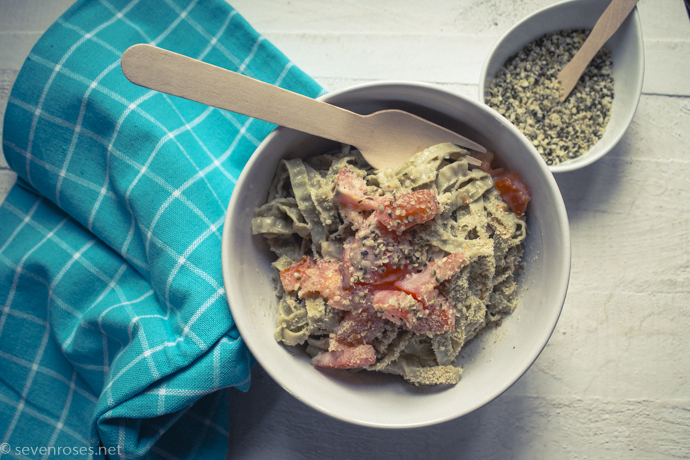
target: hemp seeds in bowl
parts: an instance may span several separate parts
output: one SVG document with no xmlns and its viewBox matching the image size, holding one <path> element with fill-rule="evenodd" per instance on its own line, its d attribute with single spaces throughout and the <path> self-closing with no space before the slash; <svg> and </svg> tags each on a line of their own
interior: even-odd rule
<svg viewBox="0 0 690 460">
<path fill-rule="evenodd" d="M 497 43 L 485 62 L 480 83 L 480 98 L 519 129 L 535 147 L 553 173 L 574 170 L 594 162 L 613 148 L 621 138 L 632 121 L 641 93 L 644 68 L 643 48 L 639 16 L 635 8 L 619 29 L 593 59 L 566 100 L 561 102 L 559 98 L 560 85 L 558 74 L 579 50 L 599 17 L 609 3 L 596 0 L 568 0 L 540 10 L 524 19 L 508 31 Z"/>
<path fill-rule="evenodd" d="M 547 164 L 551 166 L 580 157 L 601 139 L 610 117 L 614 91 L 611 70 L 611 51 L 603 47 L 592 60 L 568 98 L 562 103 L 559 99 L 559 88 L 558 73 L 573 57 L 585 41 L 588 34 L 583 28 L 570 31 L 560 31 L 546 35 L 530 43 L 504 65 L 484 93 L 485 103 L 507 118 L 530 140 Z"/>
</svg>

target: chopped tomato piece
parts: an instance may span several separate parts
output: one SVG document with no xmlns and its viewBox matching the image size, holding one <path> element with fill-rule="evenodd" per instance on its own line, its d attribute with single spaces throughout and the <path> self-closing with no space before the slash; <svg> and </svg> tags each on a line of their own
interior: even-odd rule
<svg viewBox="0 0 690 460">
<path fill-rule="evenodd" d="M 354 205 L 359 201 L 364 198 L 367 190 L 366 182 L 358 175 L 354 171 L 347 167 L 343 167 L 338 174 L 336 178 L 336 187 L 335 200 L 342 204 Z"/>
<path fill-rule="evenodd" d="M 351 251 L 354 240 L 354 237 L 349 237 L 343 245 L 342 266 L 343 270 L 344 286 L 348 289 L 351 285 L 351 277 L 354 271 L 351 259 Z"/>
<path fill-rule="evenodd" d="M 517 216 L 521 217 L 524 213 L 528 204 L 531 199 L 531 193 L 527 187 L 515 172 L 509 172 L 497 177 L 493 179 L 496 188 L 500 193 L 503 199 Z"/>
<path fill-rule="evenodd" d="M 379 205 L 383 202 L 384 198 L 379 196 L 373 197 L 366 195 L 367 189 L 366 181 L 348 167 L 343 167 L 336 178 L 336 189 L 334 197 L 335 201 L 340 204 L 340 210 L 344 218 L 351 223 L 354 230 L 359 229 L 365 223 L 366 213 L 379 209 Z"/>
<path fill-rule="evenodd" d="M 438 294 L 434 302 L 427 306 L 422 317 L 417 320 L 410 328 L 412 332 L 431 335 L 449 331 L 455 328 L 455 309 L 444 297 Z"/>
<path fill-rule="evenodd" d="M 360 228 L 365 221 L 366 216 L 364 215 L 362 211 L 350 205 L 344 205 L 340 207 L 341 214 L 346 221 L 350 222 L 353 229 L 356 230 Z"/>
<path fill-rule="evenodd" d="M 444 281 L 451 278 L 461 268 L 469 263 L 469 261 L 462 250 L 440 259 L 430 262 L 422 272 L 409 275 L 406 278 L 395 283 L 395 287 L 428 304 L 432 303 L 432 296 L 436 292 L 435 287 Z"/>
<path fill-rule="evenodd" d="M 410 295 L 402 291 L 396 290 L 379 290 L 374 293 L 373 298 L 373 308 L 384 318 L 398 325 L 404 325 L 409 329 L 417 320 L 417 313 L 423 310 L 423 305 Z"/>
<path fill-rule="evenodd" d="M 494 184 L 504 200 L 515 214 L 519 217 L 523 216 L 528 203 L 531 199 L 531 194 L 528 188 L 515 172 L 509 172 L 502 168 L 494 168 L 493 161 L 495 156 L 490 152 L 485 153 L 473 153 L 475 157 L 482 161 L 480 168 L 491 175 L 494 180 Z"/>
<path fill-rule="evenodd" d="M 405 193 L 392 202 L 388 201 L 379 208 L 376 214 L 378 221 L 390 231 L 394 231 L 400 233 L 415 225 L 429 221 L 438 213 L 439 207 L 435 192 L 431 190 L 420 190 L 412 192 Z"/>
<path fill-rule="evenodd" d="M 330 259 L 321 259 L 316 262 L 315 266 L 308 268 L 306 272 L 306 279 L 301 286 L 300 297 L 309 293 L 316 292 L 320 293 L 324 298 L 329 299 L 339 294 L 343 291 L 343 279 L 340 266 L 338 261 Z"/>
<path fill-rule="evenodd" d="M 426 304 L 419 302 L 412 296 L 401 291 L 378 291 L 374 294 L 373 305 L 377 312 L 386 319 L 404 327 L 412 332 L 424 334 L 436 334 L 452 330 L 455 326 L 455 311 L 452 305 L 439 293 L 434 289 L 433 294 L 430 298 L 430 303 Z"/>
<path fill-rule="evenodd" d="M 346 207 L 352 208 L 358 210 L 363 210 L 372 211 L 378 209 L 382 197 L 372 197 L 366 195 L 367 187 L 365 180 L 358 175 L 351 169 L 347 167 L 343 167 L 336 178 L 336 192 L 334 198 L 335 200 Z"/>
<path fill-rule="evenodd" d="M 371 285 L 379 289 L 394 289 L 395 283 L 404 278 L 411 272 L 408 266 L 399 267 L 395 267 L 388 263 L 381 266 L 385 269 L 385 272 L 379 271 L 377 275 L 371 279 Z"/>
<path fill-rule="evenodd" d="M 307 276 L 307 271 L 315 266 L 314 260 L 308 256 L 304 256 L 296 262 L 286 269 L 282 270 L 280 273 L 280 279 L 283 286 L 286 291 L 291 292 L 298 290 L 306 280 Z"/>
<path fill-rule="evenodd" d="M 358 284 L 349 289 L 346 289 L 336 294 L 328 300 L 327 304 L 334 308 L 345 311 L 354 310 L 371 307 L 371 300 L 370 293 L 373 287 L 366 285 Z"/>
<path fill-rule="evenodd" d="M 432 276 L 434 269 L 436 272 L 435 277 L 437 280 L 444 281 L 450 278 L 456 274 L 458 270 L 468 264 L 469 262 L 464 252 L 458 251 L 440 259 L 430 262 L 426 269 L 430 267 L 432 271 Z"/>
<path fill-rule="evenodd" d="M 372 308 L 361 308 L 360 309 L 348 311 L 333 332 L 329 342 L 329 351 L 333 351 L 341 349 L 345 347 L 351 347 L 366 344 L 371 344 L 380 333 L 382 333 L 385 327 L 385 320 L 378 315 Z"/>
<path fill-rule="evenodd" d="M 298 296 L 301 298 L 310 293 L 318 293 L 323 297 L 328 300 L 340 295 L 344 292 L 344 281 L 341 267 L 338 261 L 330 259 L 321 259 L 316 262 L 309 256 L 305 256 L 286 269 L 280 272 L 281 283 L 286 291 L 291 292 L 298 291 Z"/>
<path fill-rule="evenodd" d="M 353 347 L 347 347 L 339 350 L 320 353 L 312 359 L 312 363 L 315 367 L 349 369 L 362 367 L 376 363 L 375 349 L 370 345 L 360 345 Z"/>
<path fill-rule="evenodd" d="M 392 284 L 409 272 L 408 267 L 409 263 L 403 253 L 402 246 L 408 239 L 405 235 L 398 236 L 383 229 L 379 228 L 375 215 L 371 215 L 357 232 L 354 238 L 350 238 L 345 242 L 343 254 L 343 266 L 345 275 L 351 284 L 365 283 L 378 286 Z"/>
</svg>

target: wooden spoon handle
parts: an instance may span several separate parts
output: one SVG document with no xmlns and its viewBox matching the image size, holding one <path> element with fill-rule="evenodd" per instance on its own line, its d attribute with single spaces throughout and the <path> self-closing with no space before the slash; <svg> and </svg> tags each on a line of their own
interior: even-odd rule
<svg viewBox="0 0 690 460">
<path fill-rule="evenodd" d="M 605 43 L 617 30 L 633 9 L 639 0 L 613 0 L 599 18 L 587 39 L 583 45 L 573 58 L 561 71 L 558 76 L 561 83 L 561 93 L 560 97 L 561 101 L 565 100 L 577 83 L 580 77 L 589 63 L 599 50 Z"/>
<path fill-rule="evenodd" d="M 346 110 L 210 64 L 150 45 L 138 44 L 127 49 L 120 60 L 124 75 L 134 84 L 218 108 L 235 112 L 321 137 L 352 145 L 353 140 L 348 127 L 362 125 L 362 116 Z"/>
</svg>

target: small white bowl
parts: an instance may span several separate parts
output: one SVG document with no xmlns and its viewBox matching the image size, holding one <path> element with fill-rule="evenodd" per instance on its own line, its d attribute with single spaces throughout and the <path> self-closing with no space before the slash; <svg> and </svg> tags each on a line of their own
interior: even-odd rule
<svg viewBox="0 0 690 460">
<path fill-rule="evenodd" d="M 605 44 L 612 51 L 612 74 L 614 82 L 614 96 L 610 119 L 603 137 L 587 152 L 581 156 L 549 167 L 553 173 L 571 171 L 589 165 L 609 152 L 620 140 L 632 121 L 640 99 L 644 75 L 644 54 L 641 23 L 636 7 L 616 32 Z M 610 2 L 599 0 L 567 0 L 542 9 L 525 18 L 514 26 L 500 38 L 485 61 L 481 74 L 479 86 L 479 100 L 484 101 L 485 88 L 489 86 L 494 77 L 507 60 L 529 43 L 547 34 L 559 31 L 579 28 L 592 29 Z"/>
<path fill-rule="evenodd" d="M 237 182 L 228 208 L 223 232 L 222 251 L 223 276 L 228 300 L 235 322 L 250 351 L 267 373 L 288 392 L 307 405 L 338 419 L 366 426 L 389 428 L 419 427 L 446 421 L 466 414 L 493 400 L 518 380 L 536 359 L 546 344 L 558 320 L 566 294 L 570 271 L 570 236 L 565 206 L 554 178 L 529 141 L 512 125 L 485 105 L 431 85 L 409 83 L 384 82 L 359 86 L 326 95 L 320 99 L 363 114 L 387 108 L 404 109 L 461 133 L 481 143 L 499 156 L 507 168 L 517 172 L 531 189 L 533 197 L 527 211 L 528 236 L 525 242 L 524 260 L 527 266 L 520 279 L 519 305 L 514 313 L 505 319 L 501 327 L 486 332 L 464 349 L 458 362 L 465 368 L 459 383 L 451 387 L 416 387 L 397 376 L 366 372 L 322 372 L 313 367 L 308 356 L 298 348 L 287 347 L 274 341 L 278 300 L 271 280 L 275 276 L 271 263 L 274 259 L 262 237 L 251 235 L 251 223 L 255 209 L 267 200 L 267 192 L 280 160 L 289 157 L 306 157 L 326 152 L 338 146 L 329 141 L 281 127 L 270 134 L 252 156 Z"/>
</svg>

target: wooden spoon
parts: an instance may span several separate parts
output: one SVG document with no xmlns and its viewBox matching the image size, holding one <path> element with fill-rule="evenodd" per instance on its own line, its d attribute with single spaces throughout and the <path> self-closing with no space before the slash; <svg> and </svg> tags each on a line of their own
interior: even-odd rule
<svg viewBox="0 0 690 460">
<path fill-rule="evenodd" d="M 385 110 L 364 116 L 278 87 L 237 73 L 150 45 L 138 44 L 127 49 L 120 60 L 124 75 L 134 84 L 215 107 L 235 112 L 321 137 L 357 147 L 369 164 L 378 169 L 399 166 L 413 154 L 439 143 L 448 142 L 483 153 L 487 151 L 482 146 L 464 137 L 421 118 L 400 110 Z"/>
<path fill-rule="evenodd" d="M 627 17 L 638 2 L 638 0 L 613 0 L 599 18 L 587 39 L 580 49 L 573 58 L 561 71 L 558 76 L 561 83 L 561 89 L 560 100 L 564 101 L 570 93 L 577 83 L 581 75 L 591 60 L 605 43 L 616 31 Z"/>
</svg>

